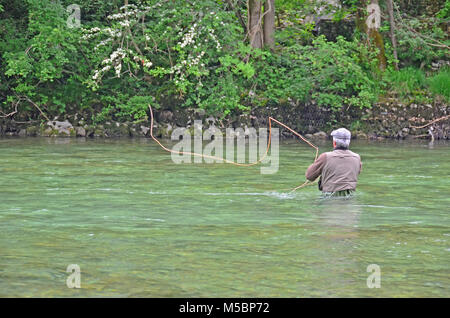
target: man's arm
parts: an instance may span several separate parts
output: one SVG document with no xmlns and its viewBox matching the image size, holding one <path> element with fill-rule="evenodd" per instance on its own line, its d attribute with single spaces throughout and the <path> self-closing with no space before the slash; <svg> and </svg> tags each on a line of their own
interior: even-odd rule
<svg viewBox="0 0 450 318">
<path fill-rule="evenodd" d="M 362 161 L 360 156 L 358 154 L 359 160 L 360 165 L 358 174 L 360 174 L 362 171 Z"/>
<path fill-rule="evenodd" d="M 314 181 L 315 179 L 321 175 L 323 167 L 325 166 L 326 160 L 326 153 L 322 153 L 313 164 L 309 166 L 305 174 L 307 179 L 310 181 Z"/>
</svg>

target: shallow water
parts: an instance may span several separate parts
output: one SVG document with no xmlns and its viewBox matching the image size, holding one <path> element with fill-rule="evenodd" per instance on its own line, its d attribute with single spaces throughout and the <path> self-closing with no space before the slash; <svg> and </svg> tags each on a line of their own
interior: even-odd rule
<svg viewBox="0 0 450 318">
<path fill-rule="evenodd" d="M 13 138 L 0 140 L 0 297 L 111 297 L 369 297 L 450 297 L 450 178 L 450 143 L 354 142 L 351 149 L 361 154 L 363 165 L 356 196 L 350 199 L 322 199 L 315 185 L 289 195 L 288 190 L 303 182 L 305 170 L 315 156 L 311 148 L 295 141 L 280 144 L 280 168 L 275 175 L 261 175 L 259 167 L 237 167 L 224 164 L 174 164 L 168 154 L 148 139 L 88 140 L 80 139 Z M 68 264 L 78 264 L 81 269 L 81 289 L 69 289 L 66 285 Z M 367 288 L 367 266 L 375 263 L 381 268 L 381 288 Z M 321 152 L 330 150 L 329 144 L 322 144 Z"/>
</svg>

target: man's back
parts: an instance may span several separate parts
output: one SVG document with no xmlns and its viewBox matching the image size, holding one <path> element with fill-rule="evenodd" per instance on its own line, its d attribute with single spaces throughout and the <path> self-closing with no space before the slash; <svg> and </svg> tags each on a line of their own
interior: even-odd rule
<svg viewBox="0 0 450 318">
<path fill-rule="evenodd" d="M 358 176 L 361 170 L 361 161 L 359 155 L 349 150 L 334 149 L 336 150 L 326 153 L 326 161 L 323 168 L 321 176 L 322 190 L 325 192 L 333 192 L 345 190 L 353 190 L 356 188 Z"/>
<path fill-rule="evenodd" d="M 321 154 L 315 162 L 315 163 L 310 166 L 306 172 L 306 178 L 311 181 L 315 180 L 317 177 L 321 176 L 321 190 L 325 192 L 335 192 L 345 190 L 355 190 L 357 183 L 357 178 L 362 168 L 361 160 L 359 155 L 349 150 L 335 149 L 335 150 Z"/>
<path fill-rule="evenodd" d="M 321 154 L 313 164 L 309 166 L 306 172 L 306 178 L 310 181 L 314 181 L 317 177 L 321 176 L 318 188 L 327 194 L 337 195 L 348 194 L 355 190 L 357 183 L 357 179 L 362 167 L 361 159 L 359 155 L 349 150 L 351 136 L 351 132 L 344 128 L 340 128 L 331 132 L 333 139 L 333 151 Z"/>
</svg>

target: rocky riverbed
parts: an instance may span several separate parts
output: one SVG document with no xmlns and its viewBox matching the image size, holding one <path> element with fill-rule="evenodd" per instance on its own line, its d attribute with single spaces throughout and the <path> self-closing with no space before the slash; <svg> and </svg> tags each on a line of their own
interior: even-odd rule
<svg viewBox="0 0 450 318">
<path fill-rule="evenodd" d="M 236 113 L 220 118 L 209 115 L 202 109 L 169 110 L 171 109 L 155 110 L 154 136 L 161 138 L 170 138 L 172 131 L 178 127 L 184 127 L 192 129 L 196 120 L 201 122 L 204 129 L 214 125 L 224 132 L 226 128 L 242 128 L 244 134 L 249 135 L 251 127 L 258 128 L 267 127 L 269 115 L 273 117 L 309 138 L 327 139 L 332 129 L 338 126 L 344 126 L 351 130 L 354 138 L 365 139 L 382 139 L 389 138 L 404 139 L 408 138 L 449 139 L 450 135 L 450 118 L 426 125 L 435 119 L 444 118 L 450 114 L 450 106 L 443 101 L 436 100 L 432 103 L 400 103 L 392 99 L 387 99 L 368 109 L 363 110 L 355 109 L 345 109 L 341 112 L 331 112 L 312 103 L 299 105 L 291 102 L 275 107 L 259 108 L 250 113 Z M 18 121 L 8 118 L 0 118 L 0 136 L 11 136 L 88 137 L 150 137 L 150 118 L 137 122 L 120 122 L 111 120 L 95 124 L 86 120 L 80 113 L 44 122 L 36 121 Z M 283 129 L 280 137 L 287 138 L 293 137 L 292 133 Z"/>
</svg>

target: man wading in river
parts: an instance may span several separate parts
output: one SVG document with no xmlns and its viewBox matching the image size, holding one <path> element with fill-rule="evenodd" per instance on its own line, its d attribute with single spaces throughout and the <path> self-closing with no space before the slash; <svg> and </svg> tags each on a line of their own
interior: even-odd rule
<svg viewBox="0 0 450 318">
<path fill-rule="evenodd" d="M 313 181 L 320 176 L 319 183 L 319 188 L 325 196 L 349 196 L 355 191 L 357 183 L 357 179 L 362 167 L 361 159 L 359 155 L 349 150 L 351 135 L 350 131 L 344 128 L 340 128 L 332 132 L 334 150 L 321 154 L 313 164 L 309 166 L 306 172 L 306 177 L 309 181 Z"/>
</svg>

